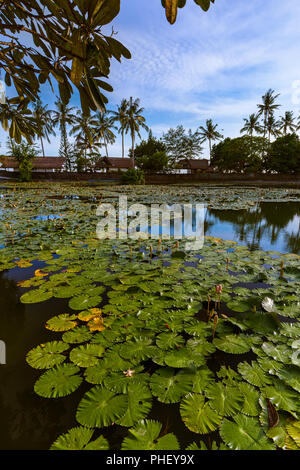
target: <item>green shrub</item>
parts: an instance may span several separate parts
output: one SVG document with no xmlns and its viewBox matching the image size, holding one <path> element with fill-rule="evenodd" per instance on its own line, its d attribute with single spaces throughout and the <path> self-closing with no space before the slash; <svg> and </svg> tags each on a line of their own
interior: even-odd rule
<svg viewBox="0 0 300 470">
<path fill-rule="evenodd" d="M 19 181 L 24 182 L 30 182 L 32 179 L 32 160 L 40 154 L 36 146 L 37 145 L 32 145 L 26 142 L 22 142 L 18 144 L 12 142 L 10 145 L 10 156 L 14 158 L 18 161 L 19 177 Z"/>
<path fill-rule="evenodd" d="M 122 174 L 121 181 L 122 185 L 123 184 L 140 185 L 145 183 L 145 180 L 144 173 L 142 170 L 131 168 L 126 171 L 126 172 Z"/>
</svg>

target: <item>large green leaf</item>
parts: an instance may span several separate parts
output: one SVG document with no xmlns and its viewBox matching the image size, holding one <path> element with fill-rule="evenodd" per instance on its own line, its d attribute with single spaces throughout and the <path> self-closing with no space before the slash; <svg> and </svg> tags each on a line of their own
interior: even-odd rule
<svg viewBox="0 0 300 470">
<path fill-rule="evenodd" d="M 273 386 L 269 386 L 264 389 L 264 393 L 267 398 L 269 398 L 276 408 L 287 411 L 294 412 L 300 412 L 300 408 L 299 395 L 297 392 L 286 385 L 278 379 L 273 379 Z"/>
<path fill-rule="evenodd" d="M 133 428 L 129 430 L 129 436 L 125 438 L 120 449 L 125 450 L 179 450 L 179 444 L 176 437 L 173 433 L 166 434 L 159 438 L 162 428 L 162 424 L 156 421 L 150 420 L 142 420 Z"/>
<path fill-rule="evenodd" d="M 65 314 L 61 314 L 50 319 L 48 321 L 46 324 L 46 328 L 52 331 L 56 331 L 59 332 L 63 331 L 67 331 L 74 328 L 77 324 L 76 319 L 77 319 L 76 315 L 70 315 L 66 313 Z"/>
<path fill-rule="evenodd" d="M 220 428 L 220 433 L 223 440 L 231 449 L 236 450 L 275 450 L 275 445 L 268 439 L 259 423 L 258 419 L 239 414 L 233 417 L 233 422 L 225 418 Z"/>
<path fill-rule="evenodd" d="M 37 394 L 44 397 L 49 398 L 54 398 L 67 396 L 77 389 L 80 385 L 83 379 L 78 375 L 77 375 L 80 370 L 79 368 L 71 364 L 62 364 L 46 372 L 39 378 L 35 384 L 34 389 Z"/>
<path fill-rule="evenodd" d="M 249 351 L 251 347 L 245 335 L 235 335 L 226 335 L 223 337 L 214 339 L 214 345 L 219 349 L 227 353 L 234 354 L 243 354 Z"/>
<path fill-rule="evenodd" d="M 224 386 L 221 382 L 212 384 L 205 389 L 205 395 L 210 399 L 209 403 L 212 409 L 216 411 L 219 415 L 224 416 L 232 416 L 237 413 L 238 410 L 240 410 L 244 400 L 243 396 L 239 388 L 231 386 Z"/>
<path fill-rule="evenodd" d="M 126 413 L 128 406 L 128 397 L 125 395 L 117 395 L 103 387 L 99 386 L 96 386 L 86 393 L 80 402 L 77 410 L 76 417 L 77 421 L 81 424 L 88 427 L 99 427 L 108 426 L 121 417 Z"/>
<path fill-rule="evenodd" d="M 258 387 L 262 387 L 268 384 L 271 384 L 272 382 L 271 378 L 265 372 L 258 364 L 257 362 L 252 361 L 251 365 L 246 362 L 241 362 L 243 363 L 238 364 L 238 370 L 239 372 L 247 382 Z"/>
<path fill-rule="evenodd" d="M 103 356 L 105 350 L 102 345 L 94 344 L 85 344 L 74 348 L 70 353 L 70 360 L 78 366 L 83 367 L 89 367 L 97 364 L 99 358 Z"/>
<path fill-rule="evenodd" d="M 181 397 L 187 394 L 192 388 L 193 380 L 193 376 L 189 373 L 182 370 L 177 372 L 173 369 L 167 368 L 161 368 L 152 375 L 150 382 L 150 385 L 153 395 L 157 397 L 158 400 L 164 403 L 175 403 L 180 401 Z"/>
<path fill-rule="evenodd" d="M 100 436 L 92 442 L 91 439 L 94 433 L 94 430 L 79 426 L 75 428 L 70 429 L 67 433 L 60 435 L 52 445 L 50 450 L 108 450 L 109 448 L 108 441 L 102 436 Z"/>
<path fill-rule="evenodd" d="M 211 408 L 209 402 L 205 402 L 205 399 L 203 395 L 191 393 L 184 398 L 180 405 L 180 413 L 183 421 L 189 430 L 196 433 L 203 434 L 209 433 L 217 429 L 220 424 L 222 420 L 222 416 L 215 411 Z"/>
<path fill-rule="evenodd" d="M 145 418 L 149 413 L 152 407 L 152 396 L 148 386 L 143 384 L 130 384 L 127 389 L 128 403 L 128 407 L 125 415 L 116 422 L 119 424 L 122 426 L 130 427 L 139 421 Z"/>
<path fill-rule="evenodd" d="M 69 349 L 69 345 L 61 341 L 52 341 L 38 346 L 29 351 L 26 357 L 28 364 L 32 367 L 38 369 L 49 369 L 56 365 L 61 364 L 67 357 L 62 353 Z"/>
</svg>

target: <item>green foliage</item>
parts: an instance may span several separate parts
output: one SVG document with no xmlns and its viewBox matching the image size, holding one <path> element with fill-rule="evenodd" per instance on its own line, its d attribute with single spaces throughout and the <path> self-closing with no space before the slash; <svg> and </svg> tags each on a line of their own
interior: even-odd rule
<svg viewBox="0 0 300 470">
<path fill-rule="evenodd" d="M 101 27 L 109 23 L 118 15 L 120 8 L 120 0 L 104 0 L 84 3 L 77 0 L 71 4 L 49 0 L 34 1 L 24 0 L 18 5 L 7 3 L 5 9 L 1 9 L 0 14 L 1 25 L 0 30 L 6 41 L 1 47 L 1 54 L 3 58 L 5 70 L 5 81 L 7 86 L 14 85 L 19 96 L 24 96 L 33 102 L 37 99 L 41 84 L 54 81 L 58 82 L 59 93 L 64 103 L 68 102 L 73 92 L 72 85 L 76 87 L 79 92 L 83 111 L 88 114 L 89 110 L 104 109 L 107 98 L 102 94 L 102 90 L 112 91 L 111 86 L 101 79 L 109 75 L 111 59 L 131 58 L 130 53 L 124 46 L 111 35 L 107 36 L 103 33 Z M 16 134 L 16 129 L 12 130 L 13 138 Z M 33 43 L 33 47 L 26 45 Z M 18 53 L 14 53 L 17 47 Z"/>
<path fill-rule="evenodd" d="M 126 171 L 127 172 L 122 173 L 121 182 L 122 184 L 135 185 L 143 185 L 145 181 L 144 174 L 143 170 L 131 168 Z"/>
<path fill-rule="evenodd" d="M 267 438 L 257 419 L 238 414 L 232 419 L 235 421 L 224 420 L 220 428 L 220 433 L 223 440 L 231 449 L 236 450 L 275 450 L 275 446 L 270 439 Z"/>
<path fill-rule="evenodd" d="M 149 156 L 144 156 L 137 158 L 136 159 L 136 164 L 142 171 L 155 173 L 158 172 L 164 172 L 168 169 L 169 161 L 168 156 L 167 156 L 165 151 L 158 151 L 153 154 Z"/>
<path fill-rule="evenodd" d="M 122 450 L 179 450 L 179 444 L 174 434 L 172 433 L 165 434 L 164 436 L 160 437 L 162 426 L 162 424 L 156 421 L 150 420 L 142 420 L 133 428 L 129 429 L 130 435 L 125 438 L 122 444 Z"/>
<path fill-rule="evenodd" d="M 49 450 L 108 450 L 109 448 L 108 442 L 102 435 L 93 441 L 91 439 L 94 433 L 94 430 L 83 427 L 77 427 L 71 429 L 66 433 L 58 437 Z"/>
<path fill-rule="evenodd" d="M 27 142 L 22 142 L 18 144 L 9 141 L 10 156 L 14 158 L 18 161 L 19 181 L 26 182 L 30 182 L 32 178 L 31 171 L 32 173 L 32 160 L 38 156 L 39 152 L 34 144 L 33 146 Z"/>
<path fill-rule="evenodd" d="M 82 382 L 82 378 L 78 375 L 77 375 L 80 370 L 79 367 L 69 364 L 63 364 L 49 370 L 42 375 L 40 377 L 35 384 L 34 389 L 37 394 L 43 397 L 50 398 L 54 398 L 67 396 L 78 388 Z"/>
<path fill-rule="evenodd" d="M 186 134 L 186 132 L 182 125 L 175 128 L 170 128 L 169 131 L 163 134 L 162 141 L 165 146 L 166 151 L 169 161 L 169 167 L 172 169 L 176 168 L 176 166 L 180 160 L 195 158 L 197 158 L 201 155 L 202 151 L 202 147 L 201 145 L 202 139 L 198 131 L 192 132 L 190 128 Z"/>
<path fill-rule="evenodd" d="M 300 141 L 299 137 L 295 134 L 290 134 L 278 138 L 278 139 L 271 143 L 266 162 L 266 168 L 270 171 L 281 173 L 296 173 L 300 171 Z"/>
<path fill-rule="evenodd" d="M 268 146 L 268 142 L 262 137 L 257 137 L 244 136 L 233 139 L 227 138 L 218 144 L 213 146 L 211 157 L 211 166 L 219 171 L 243 173 L 256 172 L 261 172 L 264 167 L 263 153 Z"/>
</svg>

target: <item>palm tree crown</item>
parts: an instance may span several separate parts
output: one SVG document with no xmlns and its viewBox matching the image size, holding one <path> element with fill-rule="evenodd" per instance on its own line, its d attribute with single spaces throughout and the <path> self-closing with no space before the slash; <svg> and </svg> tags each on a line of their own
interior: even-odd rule
<svg viewBox="0 0 300 470">
<path fill-rule="evenodd" d="M 280 96 L 280 94 L 274 95 L 275 91 L 271 89 L 269 89 L 262 98 L 262 104 L 258 104 L 257 107 L 258 105 L 259 113 L 258 111 L 259 116 L 264 115 L 264 137 L 265 137 L 267 130 L 267 125 L 269 117 L 274 113 L 276 109 L 277 109 L 282 105 L 276 104 L 275 103 L 276 99 Z"/>
<path fill-rule="evenodd" d="M 134 161 L 134 156 L 135 134 L 141 137 L 140 132 L 141 127 L 148 131 L 149 129 L 145 122 L 146 120 L 142 114 L 145 108 L 140 107 L 140 100 L 138 99 L 133 100 L 131 96 L 128 104 L 127 115 L 125 127 L 125 133 L 130 132 L 132 141 L 132 157 Z"/>
<path fill-rule="evenodd" d="M 244 118 L 244 126 L 241 130 L 240 132 L 243 133 L 245 132 L 247 134 L 252 138 L 255 131 L 258 134 L 262 133 L 262 128 L 259 121 L 259 115 L 252 113 L 254 114 L 249 115 L 249 118 Z"/>
<path fill-rule="evenodd" d="M 49 135 L 55 134 L 53 127 L 52 115 L 52 111 L 47 109 L 47 105 L 43 106 L 41 101 L 39 98 L 33 106 L 33 116 L 35 120 L 37 127 L 37 136 L 39 137 L 41 144 L 43 156 L 45 157 L 45 154 L 43 142 L 43 138 L 46 138 L 48 142 L 50 142 Z"/>
<path fill-rule="evenodd" d="M 198 132 L 201 138 L 201 143 L 202 143 L 206 140 L 210 141 L 209 142 L 210 155 L 211 157 L 211 145 L 212 141 L 219 140 L 223 139 L 223 135 L 217 131 L 218 124 L 213 124 L 213 123 L 212 119 L 208 119 L 206 122 L 206 127 L 200 126 Z"/>
<path fill-rule="evenodd" d="M 105 146 L 106 151 L 106 155 L 108 158 L 108 144 L 114 144 L 116 137 L 112 130 L 117 130 L 117 128 L 114 124 L 114 118 L 108 115 L 109 111 L 105 113 L 98 111 L 95 117 L 95 134 L 100 141 L 103 141 L 103 145 Z"/>
<path fill-rule="evenodd" d="M 109 111 L 112 115 L 113 122 L 118 122 L 120 125 L 118 131 L 122 136 L 122 157 L 124 157 L 124 135 L 125 133 L 128 116 L 127 112 L 128 108 L 128 102 L 126 99 L 122 99 L 121 104 L 118 106 L 117 111 Z"/>
<path fill-rule="evenodd" d="M 297 131 L 297 124 L 295 124 L 295 118 L 293 114 L 293 111 L 286 111 L 284 115 L 280 117 L 279 126 L 280 124 L 280 129 L 283 133 L 285 135 L 287 134 L 289 130 L 293 133 L 296 131 Z"/>
</svg>

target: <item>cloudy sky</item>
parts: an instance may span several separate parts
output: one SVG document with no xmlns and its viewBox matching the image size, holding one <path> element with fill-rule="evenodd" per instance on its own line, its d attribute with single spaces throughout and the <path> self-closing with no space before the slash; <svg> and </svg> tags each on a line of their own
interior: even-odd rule
<svg viewBox="0 0 300 470">
<path fill-rule="evenodd" d="M 204 125 L 206 119 L 211 118 L 216 122 L 224 135 L 232 137 L 239 135 L 244 117 L 257 110 L 257 104 L 267 89 L 271 88 L 280 94 L 280 116 L 286 110 L 293 110 L 298 117 L 300 113 L 300 30 L 299 26 L 300 10 L 300 0 L 217 0 L 206 14 L 191 0 L 187 0 L 187 6 L 179 12 L 177 22 L 172 26 L 166 21 L 160 0 L 122 0 L 121 13 L 113 23 L 114 30 L 118 32 L 117 38 L 132 52 L 132 59 L 112 63 L 110 78 L 114 91 L 110 96 L 109 108 L 113 110 L 122 98 L 139 97 L 145 110 L 144 115 L 155 136 L 159 137 L 170 128 L 181 124 L 194 130 L 200 125 Z M 58 155 L 59 135 L 44 146 L 48 155 Z M 110 150 L 110 156 L 121 156 L 121 142 L 119 137 Z M 43 101 L 53 107 L 54 97 L 46 87 L 42 94 Z M 6 136 L 1 129 L 0 140 L 4 151 Z M 73 96 L 72 105 L 79 105 L 78 95 Z M 127 135 L 126 147 L 131 144 Z M 207 147 L 203 154 L 207 157 Z"/>
</svg>

